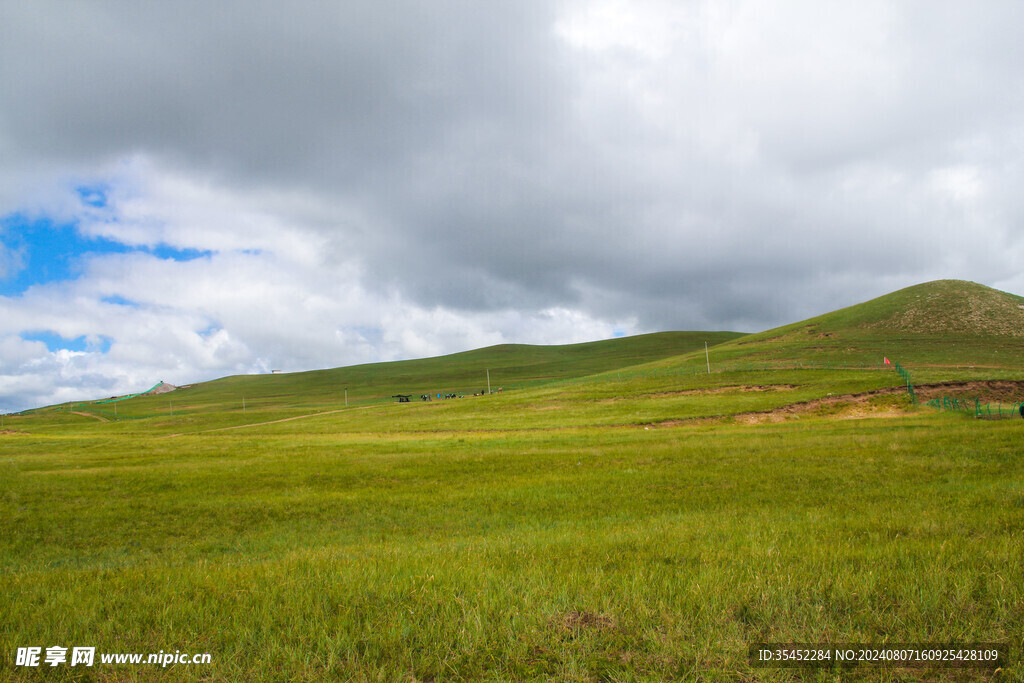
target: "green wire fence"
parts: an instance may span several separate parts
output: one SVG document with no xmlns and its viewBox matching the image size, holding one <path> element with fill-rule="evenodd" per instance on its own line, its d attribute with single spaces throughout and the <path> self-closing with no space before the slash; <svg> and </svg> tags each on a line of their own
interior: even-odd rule
<svg viewBox="0 0 1024 683">
<path fill-rule="evenodd" d="M 900 376 L 905 380 L 909 396 L 910 396 L 912 404 L 917 404 L 917 400 L 909 371 L 896 361 L 891 361 L 891 364 Z"/>
<path fill-rule="evenodd" d="M 1024 407 L 1024 402 L 1007 403 L 997 402 L 982 403 L 980 398 L 968 398 L 944 396 L 927 401 L 927 405 L 944 412 L 957 412 L 973 416 L 979 419 L 1009 419 L 1017 417 L 1024 417 L 1024 413 L 1021 412 Z"/>
</svg>

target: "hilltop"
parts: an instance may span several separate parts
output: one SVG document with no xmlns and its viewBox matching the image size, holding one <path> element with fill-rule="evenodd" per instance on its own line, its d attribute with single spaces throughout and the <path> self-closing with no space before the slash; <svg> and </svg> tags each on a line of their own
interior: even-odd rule
<svg viewBox="0 0 1024 683">
<path fill-rule="evenodd" d="M 800 332 L 817 334 L 820 338 L 840 336 L 851 338 L 886 336 L 921 336 L 1024 337 L 1024 298 L 972 282 L 957 280 L 940 280 L 912 286 L 862 303 L 753 335 L 744 341 L 790 336 Z"/>
<path fill-rule="evenodd" d="M 909 287 L 866 302 L 806 321 L 816 326 L 819 331 L 906 336 L 910 335 L 930 337 L 955 335 L 982 338 L 1024 338 L 1024 298 L 972 282 L 957 280 L 940 280 Z"/>
<path fill-rule="evenodd" d="M 830 362 L 879 362 L 883 356 L 897 359 L 906 364 L 946 366 L 1024 367 L 1024 298 L 975 283 L 958 280 L 940 280 L 909 287 L 856 305 L 731 341 L 716 348 L 717 357 L 738 360 L 814 360 Z"/>
</svg>

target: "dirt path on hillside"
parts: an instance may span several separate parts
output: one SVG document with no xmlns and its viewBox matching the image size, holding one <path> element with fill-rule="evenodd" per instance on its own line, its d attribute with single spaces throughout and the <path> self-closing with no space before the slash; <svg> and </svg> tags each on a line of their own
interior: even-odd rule
<svg viewBox="0 0 1024 683">
<path fill-rule="evenodd" d="M 644 398 L 650 397 L 655 398 L 670 397 L 690 395 L 709 395 L 740 392 L 772 392 L 796 390 L 798 386 L 790 384 L 771 385 L 727 385 L 718 387 L 660 392 L 640 395 Z"/>
<path fill-rule="evenodd" d="M 78 411 L 70 411 L 71 414 L 87 417 L 93 418 L 100 421 L 105 422 L 111 421 L 105 417 L 90 413 Z"/>
<path fill-rule="evenodd" d="M 711 417 L 701 417 L 657 422 L 655 426 L 666 427 L 715 422 L 729 417 L 743 424 L 754 424 L 766 422 L 780 422 L 817 412 L 840 419 L 855 419 L 867 417 L 898 417 L 907 414 L 907 410 L 898 404 L 886 405 L 872 401 L 880 397 L 906 395 L 906 387 L 888 387 L 861 393 L 831 396 L 799 402 L 763 411 L 756 411 Z M 919 403 L 946 396 L 973 399 L 978 398 L 982 403 L 999 402 L 1011 404 L 1024 401 L 1024 381 L 1008 380 L 985 380 L 981 381 L 963 381 L 913 385 Z"/>
<path fill-rule="evenodd" d="M 823 397 L 781 406 L 773 409 L 715 416 L 674 419 L 640 425 L 634 423 L 599 425 L 606 428 L 627 427 L 660 428 L 720 422 L 724 419 L 731 419 L 744 424 L 756 424 L 766 422 L 780 422 L 818 411 L 837 419 L 856 419 L 868 417 L 900 417 L 908 414 L 906 408 L 900 404 L 874 405 L 872 399 L 888 396 L 899 397 L 906 394 L 906 387 L 898 386 L 857 393 Z M 978 399 L 985 403 L 992 402 L 1014 403 L 1024 401 L 1024 381 L 1008 380 L 988 380 L 984 381 L 963 381 L 918 385 L 914 386 L 919 403 L 945 396 Z M 356 408 L 344 408 L 260 422 L 236 425 L 193 432 L 168 434 L 165 438 L 202 434 L 261 426 L 299 420 L 353 410 L 366 410 L 373 406 Z M 709 393 L 720 393 L 724 389 L 744 391 L 786 391 L 798 388 L 793 385 L 757 385 L 711 389 Z M 503 432 L 520 430 L 514 429 L 460 430 L 462 431 Z M 561 426 L 534 428 L 538 430 L 557 430 L 575 428 Z M 664 396 L 700 392 L 701 391 L 661 392 Z M 86 413 L 76 413 L 103 420 L 104 418 Z M 425 429 L 422 433 L 434 433 Z"/>
<path fill-rule="evenodd" d="M 175 433 L 167 435 L 165 438 L 169 438 L 187 435 L 203 434 L 207 433 L 239 429 L 286 422 L 354 410 L 363 410 L 367 408 L 345 408 L 327 411 L 318 412 L 274 420 L 255 423 L 250 423 L 244 424 L 185 433 Z"/>
</svg>

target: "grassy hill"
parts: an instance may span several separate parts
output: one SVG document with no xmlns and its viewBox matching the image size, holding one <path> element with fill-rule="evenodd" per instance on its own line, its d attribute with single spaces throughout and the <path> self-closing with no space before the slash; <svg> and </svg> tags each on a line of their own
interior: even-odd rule
<svg viewBox="0 0 1024 683">
<path fill-rule="evenodd" d="M 501 346 L 439 358 L 283 375 L 231 377 L 155 396 L 9 416 L 0 444 L 0 680 L 320 680 L 387 681 L 537 680 L 1023 680 L 1020 654 L 981 668 L 860 666 L 790 669 L 757 667 L 748 658 L 753 643 L 998 643 L 1012 653 L 1024 652 L 1024 461 L 1020 457 L 1021 419 L 987 420 L 911 405 L 896 373 L 876 365 L 879 349 L 897 348 L 907 361 L 929 354 L 946 363 L 950 344 L 972 355 L 1019 347 L 1019 337 L 1000 323 L 1017 301 L 967 283 L 933 283 L 758 335 L 671 333 L 564 347 Z M 96 646 L 95 668 L 15 666 L 17 647 Z M 392 392 L 480 390 L 487 368 L 505 393 L 461 400 L 394 404 Z M 100 661 L 104 653 L 158 653 L 212 654 L 211 664 L 113 664 Z M 768 360 L 870 359 L 870 369 L 768 368 Z M 1024 375 L 1018 367 L 978 367 L 976 376 Z M 955 327 L 972 310 L 991 326 Z M 711 374 L 704 365 L 703 340 L 713 341 Z M 963 372 L 943 365 L 929 370 L 944 377 Z"/>
<path fill-rule="evenodd" d="M 138 397 L 116 403 L 84 402 L 32 411 L 58 427 L 83 421 L 170 418 L 167 428 L 211 428 L 289 418 L 351 406 L 392 403 L 394 394 L 453 393 L 470 396 L 484 392 L 489 372 L 491 386 L 517 394 L 505 400 L 501 414 L 479 414 L 477 407 L 447 406 L 440 412 L 386 417 L 383 423 L 368 419 L 363 425 L 430 428 L 442 413 L 459 423 L 484 426 L 600 424 L 641 423 L 780 408 L 784 404 L 900 386 L 906 382 L 880 363 L 885 356 L 912 370 L 915 384 L 988 379 L 1024 380 L 1024 298 L 972 283 L 946 279 L 914 286 L 850 307 L 749 336 L 731 332 L 667 332 L 564 346 L 503 345 L 432 358 L 283 374 L 234 376 L 184 387 L 167 394 Z M 752 394 L 718 395 L 697 404 L 684 393 L 702 387 L 794 384 L 795 391 L 756 396 Z M 764 375 L 769 369 L 812 370 L 852 370 L 848 375 Z M 709 341 L 713 377 L 693 379 L 707 370 L 703 344 Z"/>
<path fill-rule="evenodd" d="M 719 361 L 756 362 L 776 360 L 796 360 L 839 363 L 878 363 L 884 356 L 914 368 L 940 367 L 949 368 L 987 367 L 1024 369 L 1024 298 L 975 283 L 957 280 L 940 280 L 910 287 L 843 309 L 734 340 L 715 347 L 712 358 Z"/>
<path fill-rule="evenodd" d="M 540 346 L 508 344 L 432 358 L 282 374 L 234 376 L 188 386 L 165 395 L 143 396 L 115 404 L 91 402 L 61 406 L 63 411 L 90 414 L 103 419 L 229 413 L 284 417 L 345 406 L 346 388 L 349 406 L 391 401 L 394 394 L 480 393 L 487 387 L 488 371 L 492 388 L 518 391 L 588 377 L 589 389 L 574 392 L 579 397 L 639 396 L 653 389 L 649 379 L 660 376 L 660 391 L 671 390 L 682 376 L 705 372 L 704 343 L 709 342 L 713 372 L 746 370 L 750 372 L 776 367 L 879 368 L 885 356 L 913 370 L 915 382 L 1024 378 L 1024 298 L 965 281 L 943 280 L 910 287 L 860 304 L 756 334 L 728 332 L 666 332 L 572 345 Z M 833 389 L 854 392 L 899 385 L 903 381 L 891 372 L 846 384 L 833 377 Z M 666 418 L 664 400 L 653 413 L 633 412 L 635 420 Z M 621 418 L 609 410 L 602 419 L 586 404 L 599 422 Z M 830 382 L 812 382 L 823 397 Z M 631 386 L 622 382 L 636 378 Z"/>
<path fill-rule="evenodd" d="M 544 346 L 507 344 L 432 358 L 370 364 L 303 372 L 262 375 L 238 375 L 182 387 L 170 393 L 138 397 L 115 403 L 95 401 L 79 402 L 58 406 L 62 410 L 120 419 L 169 413 L 176 406 L 178 414 L 214 413 L 241 409 L 244 398 L 248 410 L 305 411 L 346 405 L 346 389 L 349 405 L 378 401 L 390 402 L 395 394 L 409 394 L 416 398 L 421 394 L 452 393 L 472 395 L 486 389 L 489 375 L 492 389 L 523 389 L 561 380 L 586 376 L 704 349 L 705 342 L 714 345 L 740 337 L 742 333 L 718 331 L 714 332 L 664 332 L 577 344 Z M 29 412 L 43 414 L 54 411 L 52 407 Z"/>
</svg>

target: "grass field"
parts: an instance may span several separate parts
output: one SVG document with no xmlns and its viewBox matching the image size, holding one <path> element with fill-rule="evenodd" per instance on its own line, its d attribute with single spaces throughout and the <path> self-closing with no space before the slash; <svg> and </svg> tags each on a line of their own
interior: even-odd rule
<svg viewBox="0 0 1024 683">
<path fill-rule="evenodd" d="M 333 371 L 313 375 L 311 392 L 296 375 L 232 378 L 164 395 L 122 401 L 116 422 L 101 405 L 62 406 L 7 417 L 0 442 L 0 678 L 12 680 L 385 680 L 1024 680 L 1020 659 L 1024 619 L 1024 420 L 978 420 L 913 404 L 892 370 L 832 366 L 843 359 L 775 339 L 753 344 L 726 334 L 710 352 L 713 373 L 706 374 L 702 335 L 675 338 L 654 336 L 574 350 L 507 350 L 504 367 L 494 352 L 422 361 L 420 376 L 404 367 L 368 369 L 346 407 Z M 820 643 L 1000 643 L 1011 647 L 1011 659 L 997 672 L 990 668 L 757 668 L 748 659 L 749 646 L 761 641 Z M 1000 367 L 970 367 L 974 352 L 992 358 L 986 339 L 950 335 L 932 346 L 907 343 L 900 362 L 927 380 L 1024 380 L 1024 364 L 1011 353 Z M 97 653 L 210 652 L 211 664 L 17 667 L 17 647 L 94 646 Z M 387 399 L 396 386 L 449 391 L 478 378 L 481 368 L 508 368 L 503 394 L 400 405 Z M 826 367 L 765 370 L 765 363 L 816 359 Z M 927 359 L 915 367 L 915 348 Z M 867 336 L 848 345 L 877 343 Z"/>
</svg>

